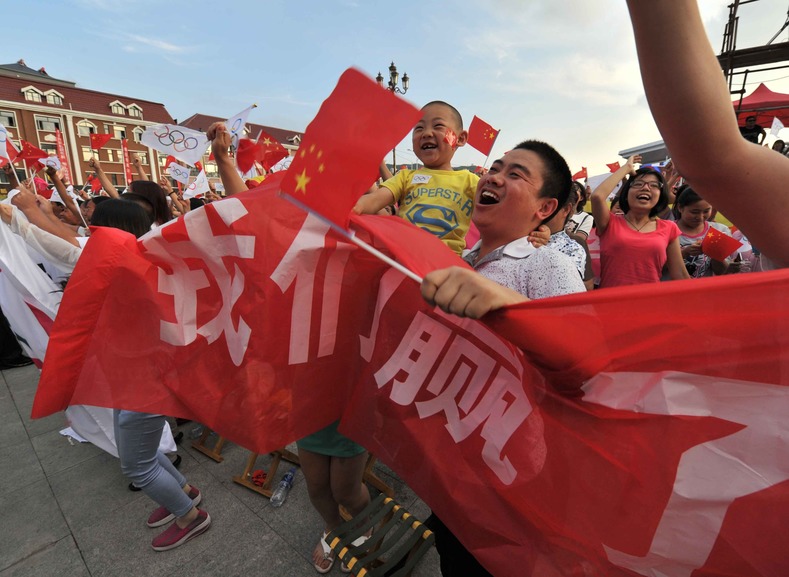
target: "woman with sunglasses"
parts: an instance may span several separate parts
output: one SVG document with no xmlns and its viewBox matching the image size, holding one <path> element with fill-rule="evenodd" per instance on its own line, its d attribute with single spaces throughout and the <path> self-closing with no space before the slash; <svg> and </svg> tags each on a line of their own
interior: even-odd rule
<svg viewBox="0 0 789 577">
<path fill-rule="evenodd" d="M 601 280 L 599 288 L 656 282 L 660 282 L 663 266 L 667 267 L 669 278 L 676 280 L 689 277 L 684 265 L 679 243 L 680 232 L 675 223 L 659 219 L 657 215 L 668 206 L 668 194 L 662 174 L 655 168 L 645 167 L 635 170 L 635 164 L 641 161 L 641 156 L 631 156 L 624 165 L 596 188 L 591 196 L 592 210 L 600 242 Z M 620 181 L 629 176 L 619 194 L 622 215 L 612 214 L 607 204 L 607 199 Z"/>
</svg>

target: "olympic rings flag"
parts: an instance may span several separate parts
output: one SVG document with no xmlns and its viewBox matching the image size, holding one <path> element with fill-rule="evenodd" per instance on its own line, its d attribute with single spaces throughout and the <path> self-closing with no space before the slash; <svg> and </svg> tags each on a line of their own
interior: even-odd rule
<svg viewBox="0 0 789 577">
<path fill-rule="evenodd" d="M 200 171 L 200 172 L 192 183 L 186 189 L 183 194 L 183 199 L 189 199 L 194 197 L 198 197 L 210 191 L 210 189 L 205 171 Z"/>
<path fill-rule="evenodd" d="M 208 139 L 204 133 L 176 125 L 166 124 L 161 124 L 148 127 L 142 135 L 141 143 L 161 152 L 171 155 L 185 163 L 194 166 L 202 157 L 208 146 Z"/>
<path fill-rule="evenodd" d="M 244 129 L 251 110 L 258 105 L 254 104 L 243 110 L 232 117 L 228 118 L 225 122 L 228 131 L 231 137 L 231 147 L 237 151 L 239 138 L 244 137 Z"/>
<path fill-rule="evenodd" d="M 167 168 L 168 174 L 175 180 L 185 185 L 188 185 L 189 178 L 190 174 L 190 170 L 186 167 L 183 166 L 176 163 L 171 163 Z"/>
</svg>

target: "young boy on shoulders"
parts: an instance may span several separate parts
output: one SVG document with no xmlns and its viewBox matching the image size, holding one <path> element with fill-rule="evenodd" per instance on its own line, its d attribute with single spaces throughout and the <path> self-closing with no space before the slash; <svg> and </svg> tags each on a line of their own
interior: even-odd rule
<svg viewBox="0 0 789 577">
<path fill-rule="evenodd" d="M 468 134 L 464 129 L 461 115 L 453 106 L 441 101 L 432 101 L 422 108 L 423 116 L 413 129 L 412 136 L 413 151 L 425 167 L 417 170 L 402 170 L 359 200 L 353 210 L 358 214 L 375 214 L 380 210 L 394 203 L 398 205 L 397 215 L 438 237 L 459 255 L 465 247 L 464 239 L 469 227 L 474 205 L 474 198 L 479 177 L 467 170 L 457 171 L 452 169 L 451 162 L 457 148 L 465 144 Z"/>
</svg>

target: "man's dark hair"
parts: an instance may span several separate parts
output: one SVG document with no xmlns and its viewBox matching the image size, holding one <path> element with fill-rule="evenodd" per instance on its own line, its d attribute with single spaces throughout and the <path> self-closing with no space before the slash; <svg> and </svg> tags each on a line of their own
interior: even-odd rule
<svg viewBox="0 0 789 577">
<path fill-rule="evenodd" d="M 463 122 L 462 117 L 458 110 L 455 107 L 444 101 L 437 100 L 429 102 L 423 106 L 421 110 L 423 110 L 427 107 L 433 105 L 441 105 L 449 108 L 454 117 L 457 122 L 460 129 L 463 130 Z"/>
<path fill-rule="evenodd" d="M 557 210 L 542 222 L 548 222 L 566 204 L 572 184 L 571 172 L 564 158 L 551 146 L 544 142 L 536 140 L 527 140 L 518 144 L 514 149 L 526 150 L 531 151 L 541 158 L 545 166 L 545 171 L 543 175 L 543 185 L 539 193 L 540 197 L 556 198 L 558 202 Z"/>
<path fill-rule="evenodd" d="M 756 121 L 757 119 L 757 117 L 755 116 L 750 116 L 746 117 L 746 122 L 751 120 Z"/>
</svg>

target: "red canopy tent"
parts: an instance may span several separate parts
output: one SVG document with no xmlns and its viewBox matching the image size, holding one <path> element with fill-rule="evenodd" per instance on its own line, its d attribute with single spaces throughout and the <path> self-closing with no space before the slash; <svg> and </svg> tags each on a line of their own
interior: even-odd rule
<svg viewBox="0 0 789 577">
<path fill-rule="evenodd" d="M 733 101 L 733 105 L 737 114 L 739 126 L 744 126 L 746 117 L 754 115 L 757 117 L 756 123 L 769 131 L 774 117 L 778 117 L 785 126 L 789 126 L 789 94 L 778 93 L 771 90 L 761 82 L 758 87 L 747 97 Z"/>
</svg>

